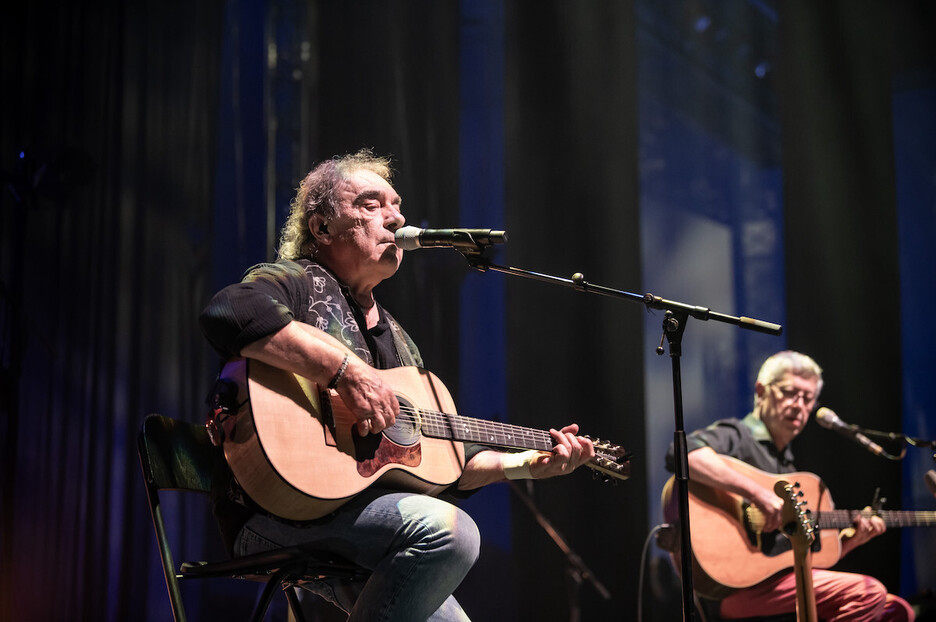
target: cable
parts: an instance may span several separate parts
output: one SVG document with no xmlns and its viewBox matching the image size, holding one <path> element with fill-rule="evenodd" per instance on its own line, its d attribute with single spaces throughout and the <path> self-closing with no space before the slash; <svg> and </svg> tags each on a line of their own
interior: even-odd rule
<svg viewBox="0 0 936 622">
<path fill-rule="evenodd" d="M 641 554 L 639 575 L 638 580 L 637 621 L 642 622 L 643 607 L 644 579 L 646 568 L 647 553 L 651 540 L 655 534 L 665 528 L 671 527 L 665 523 L 656 526 L 651 529 L 645 541 Z"/>
</svg>

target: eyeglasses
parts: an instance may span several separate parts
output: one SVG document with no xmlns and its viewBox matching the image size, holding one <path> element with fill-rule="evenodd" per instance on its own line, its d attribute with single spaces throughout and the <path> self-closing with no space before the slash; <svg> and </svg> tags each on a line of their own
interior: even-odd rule
<svg viewBox="0 0 936 622">
<path fill-rule="evenodd" d="M 792 387 L 785 387 L 773 385 L 779 392 L 783 401 L 787 401 L 794 404 L 797 400 L 802 399 L 806 407 L 811 408 L 811 406 L 815 404 L 816 398 L 814 394 L 806 392 L 802 390 L 798 390 Z"/>
</svg>

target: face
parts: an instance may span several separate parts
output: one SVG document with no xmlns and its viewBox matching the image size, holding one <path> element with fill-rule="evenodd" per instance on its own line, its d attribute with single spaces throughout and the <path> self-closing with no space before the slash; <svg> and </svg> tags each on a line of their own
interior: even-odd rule
<svg viewBox="0 0 936 622">
<path fill-rule="evenodd" d="M 766 386 L 759 384 L 755 387 L 761 399 L 759 406 L 761 418 L 769 430 L 778 448 L 782 449 L 804 429 L 817 398 L 817 382 L 815 378 L 804 378 L 787 372 L 778 381 Z"/>
<path fill-rule="evenodd" d="M 320 256 L 351 287 L 371 287 L 394 274 L 400 265 L 403 251 L 395 244 L 394 231 L 402 226 L 405 220 L 400 211 L 401 198 L 390 184 L 380 176 L 370 171 L 360 170 L 350 175 L 340 188 L 339 216 L 326 224 L 327 234 L 319 238 Z"/>
</svg>

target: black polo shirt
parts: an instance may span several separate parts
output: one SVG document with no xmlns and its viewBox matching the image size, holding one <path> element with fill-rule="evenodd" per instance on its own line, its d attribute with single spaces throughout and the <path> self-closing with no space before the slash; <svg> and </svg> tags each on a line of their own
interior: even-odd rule
<svg viewBox="0 0 936 622">
<path fill-rule="evenodd" d="M 764 422 L 752 412 L 743 419 L 731 418 L 717 421 L 707 427 L 693 432 L 687 436 L 687 446 L 688 452 L 704 447 L 710 447 L 717 453 L 733 457 L 749 464 L 763 471 L 771 473 L 788 473 L 796 471 L 794 464 L 794 457 L 789 445 L 782 451 L 777 449 Z M 671 442 L 666 458 L 667 471 L 674 472 L 674 448 Z"/>
</svg>

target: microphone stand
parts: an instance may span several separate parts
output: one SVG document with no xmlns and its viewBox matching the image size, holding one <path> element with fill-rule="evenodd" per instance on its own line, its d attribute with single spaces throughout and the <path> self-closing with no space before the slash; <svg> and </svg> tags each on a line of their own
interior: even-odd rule
<svg viewBox="0 0 936 622">
<path fill-rule="evenodd" d="M 579 622 L 581 615 L 578 601 L 579 589 L 584 579 L 590 581 L 602 597 L 606 600 L 610 599 L 611 595 L 604 585 L 591 571 L 576 552 L 572 550 L 563 537 L 538 508 L 530 495 L 521 489 L 517 482 L 508 482 L 515 494 L 522 500 L 539 524 L 565 556 L 567 563 L 568 589 L 570 622 Z"/>
<path fill-rule="evenodd" d="M 482 272 L 491 270 L 511 275 L 565 286 L 583 292 L 642 302 L 649 308 L 665 311 L 663 323 L 663 337 L 656 351 L 658 355 L 664 354 L 663 343 L 664 338 L 669 343 L 672 368 L 675 424 L 674 436 L 675 476 L 678 499 L 678 508 L 680 528 L 680 552 L 683 620 L 697 619 L 693 598 L 691 538 L 688 503 L 689 478 L 686 437 L 683 419 L 682 385 L 680 364 L 682 339 L 689 316 L 701 320 L 716 320 L 750 330 L 772 335 L 780 335 L 783 329 L 780 325 L 746 317 L 737 317 L 712 311 L 707 308 L 664 299 L 649 293 L 642 295 L 588 283 L 581 273 L 574 273 L 571 279 L 567 279 L 513 267 L 509 267 L 493 264 L 484 256 L 491 243 L 459 243 L 455 248 L 465 257 L 471 267 Z"/>
<path fill-rule="evenodd" d="M 895 456 L 882 452 L 887 458 L 894 460 L 902 459 L 906 453 L 906 445 L 917 447 L 921 447 L 936 450 L 936 440 L 928 440 L 912 437 L 901 433 L 893 432 L 887 432 L 869 429 L 852 424 L 848 426 L 851 430 L 870 436 L 886 439 L 890 441 L 899 441 L 902 446 L 900 454 Z M 934 454 L 934 460 L 936 460 L 936 454 Z"/>
</svg>

